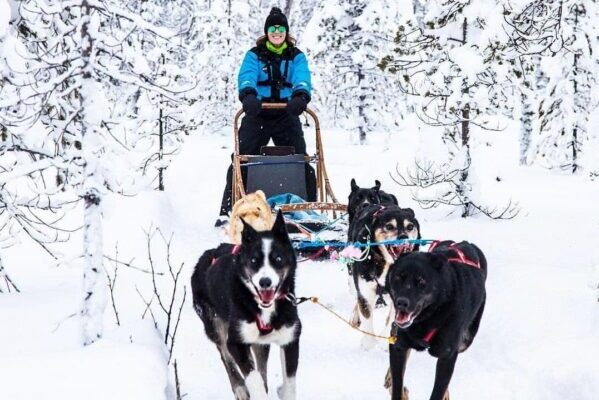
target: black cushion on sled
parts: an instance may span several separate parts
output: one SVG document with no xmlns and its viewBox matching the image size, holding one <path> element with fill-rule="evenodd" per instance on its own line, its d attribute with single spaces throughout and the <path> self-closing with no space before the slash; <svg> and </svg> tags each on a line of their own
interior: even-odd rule
<svg viewBox="0 0 599 400">
<path fill-rule="evenodd" d="M 259 153 L 263 156 L 284 156 L 291 155 L 295 154 L 295 146 L 262 146 Z"/>
<path fill-rule="evenodd" d="M 250 193 L 259 190 L 263 190 L 267 198 L 276 195 L 284 193 L 292 193 L 304 199 L 307 199 L 306 180 L 306 166 L 304 155 L 300 154 L 296 155 L 276 156 L 248 156 L 248 163 L 241 166 L 247 168 L 246 192 Z"/>
</svg>

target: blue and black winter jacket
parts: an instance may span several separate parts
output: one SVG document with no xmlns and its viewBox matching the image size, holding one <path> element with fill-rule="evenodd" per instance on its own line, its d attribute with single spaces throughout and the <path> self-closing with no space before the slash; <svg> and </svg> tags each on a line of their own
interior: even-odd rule
<svg viewBox="0 0 599 400">
<path fill-rule="evenodd" d="M 294 46 L 289 45 L 280 56 L 268 50 L 263 42 L 247 52 L 241 66 L 238 77 L 238 87 L 240 101 L 247 93 L 253 93 L 263 102 L 286 102 L 295 95 L 304 94 L 308 102 L 311 97 L 311 78 L 306 56 Z"/>
</svg>

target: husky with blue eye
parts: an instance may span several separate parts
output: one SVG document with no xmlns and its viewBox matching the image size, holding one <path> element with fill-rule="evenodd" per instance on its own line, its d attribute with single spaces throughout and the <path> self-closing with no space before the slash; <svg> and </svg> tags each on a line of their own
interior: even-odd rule
<svg viewBox="0 0 599 400">
<path fill-rule="evenodd" d="M 234 395 L 237 400 L 268 400 L 267 363 L 271 344 L 280 345 L 283 376 L 283 383 L 278 392 L 280 399 L 295 400 L 295 378 L 298 365 L 301 325 L 294 302 L 296 262 L 296 256 L 286 230 L 283 214 L 279 212 L 271 230 L 258 232 L 243 220 L 242 245 L 222 244 L 217 248 L 206 251 L 198 261 L 191 280 L 195 310 L 203 322 L 206 335 L 216 345 L 228 375 Z"/>
</svg>

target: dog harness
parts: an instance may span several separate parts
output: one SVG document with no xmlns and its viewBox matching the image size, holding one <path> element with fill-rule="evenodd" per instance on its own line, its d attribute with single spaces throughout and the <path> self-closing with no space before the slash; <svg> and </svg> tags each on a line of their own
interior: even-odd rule
<svg viewBox="0 0 599 400">
<path fill-rule="evenodd" d="M 256 314 L 256 324 L 258 329 L 261 334 L 268 334 L 272 332 L 274 328 L 273 328 L 271 324 L 265 324 L 263 320 L 261 319 L 260 314 Z"/>
<path fill-rule="evenodd" d="M 376 211 L 372 216 L 373 220 L 375 220 L 386 208 L 386 206 L 382 205 L 379 204 L 380 209 Z"/>
<path fill-rule="evenodd" d="M 261 317 L 259 313 L 257 314 L 256 315 L 256 324 L 258 329 L 261 334 L 267 334 L 271 333 L 274 329 L 271 324 L 265 324 Z M 276 300 L 278 300 L 284 298 L 289 300 L 291 301 L 293 300 L 289 297 L 289 293 L 285 292 L 281 292 L 283 293 L 278 294 L 276 298 Z"/>
<path fill-rule="evenodd" d="M 432 328 L 423 338 L 423 341 L 429 346 L 432 339 L 435 335 L 437 331 L 437 329 L 436 328 Z"/>
<path fill-rule="evenodd" d="M 468 265 L 475 268 L 480 269 L 480 262 L 476 262 L 467 258 L 463 252 L 457 247 L 457 243 L 451 242 L 448 246 L 448 248 L 456 253 L 457 257 L 448 257 L 448 262 L 457 262 Z M 437 328 L 433 328 L 422 339 L 428 346 L 430 343 L 437 332 Z M 442 242 L 437 240 L 437 241 L 432 242 L 427 252 L 431 252 Z"/>
<path fill-rule="evenodd" d="M 239 245 L 234 245 L 232 249 L 230 254 L 233 255 L 234 255 L 238 254 L 241 248 L 241 246 Z M 211 262 L 211 266 L 215 264 L 216 262 L 220 257 L 213 257 Z"/>
<path fill-rule="evenodd" d="M 458 255 L 455 257 L 448 257 L 448 262 L 457 262 L 468 265 L 475 268 L 480 269 L 480 262 L 478 261 L 476 262 L 467 258 L 463 252 L 457 247 L 457 243 L 453 242 L 447 246 L 449 250 L 453 251 Z M 440 241 L 435 241 L 429 246 L 428 252 L 431 252 L 439 245 Z"/>
</svg>

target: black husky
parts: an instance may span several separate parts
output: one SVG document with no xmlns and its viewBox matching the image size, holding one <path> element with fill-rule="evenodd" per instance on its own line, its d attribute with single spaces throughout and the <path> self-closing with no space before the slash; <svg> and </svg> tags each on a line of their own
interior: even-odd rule
<svg viewBox="0 0 599 400">
<path fill-rule="evenodd" d="M 373 245 L 368 251 L 364 250 L 363 256 L 349 265 L 357 299 L 351 319 L 352 326 L 359 326 L 368 333 L 373 333 L 373 314 L 376 303 L 380 302 L 384 303 L 385 285 L 387 275 L 390 267 L 402 253 L 417 250 L 418 246 L 407 244 Z M 348 243 L 361 242 L 359 243 L 390 241 L 401 239 L 421 239 L 420 226 L 412 209 L 408 208 L 401 208 L 395 205 L 383 205 L 379 204 L 364 206 L 349 226 Z M 362 346 L 367 349 L 373 347 L 375 340 L 371 336 L 365 335 L 362 340 Z"/>
<path fill-rule="evenodd" d="M 278 391 L 280 399 L 295 400 L 295 377 L 298 365 L 301 324 L 293 301 L 295 285 L 296 257 L 287 233 L 283 217 L 280 211 L 271 231 L 258 232 L 244 222 L 241 246 L 222 244 L 216 249 L 206 251 L 198 261 L 191 280 L 195 310 L 202 320 L 207 337 L 216 344 L 229 377 L 236 400 L 267 400 L 267 362 L 271 344 L 278 344 L 281 349 L 283 384 Z"/>
<path fill-rule="evenodd" d="M 412 253 L 401 257 L 393 265 L 387 279 L 387 284 L 396 312 L 393 330 L 397 337 L 396 345 L 390 345 L 390 369 L 393 400 L 401 400 L 408 349 L 425 350 L 438 359 L 434 385 L 430 400 L 441 400 L 447 397 L 449 383 L 453 373 L 458 354 L 466 350 L 471 344 L 478 330 L 486 299 L 485 283 L 487 274 L 487 262 L 481 250 L 473 244 L 466 242 L 454 243 L 449 240 L 431 245 L 430 253 Z"/>
<path fill-rule="evenodd" d="M 355 179 L 352 178 L 351 183 L 351 191 L 348 200 L 348 222 L 351 223 L 355 217 L 363 207 L 373 204 L 377 204 L 398 205 L 397 198 L 392 194 L 380 190 L 381 182 L 375 179 L 375 186 L 368 188 L 362 188 L 357 185 Z"/>
</svg>

